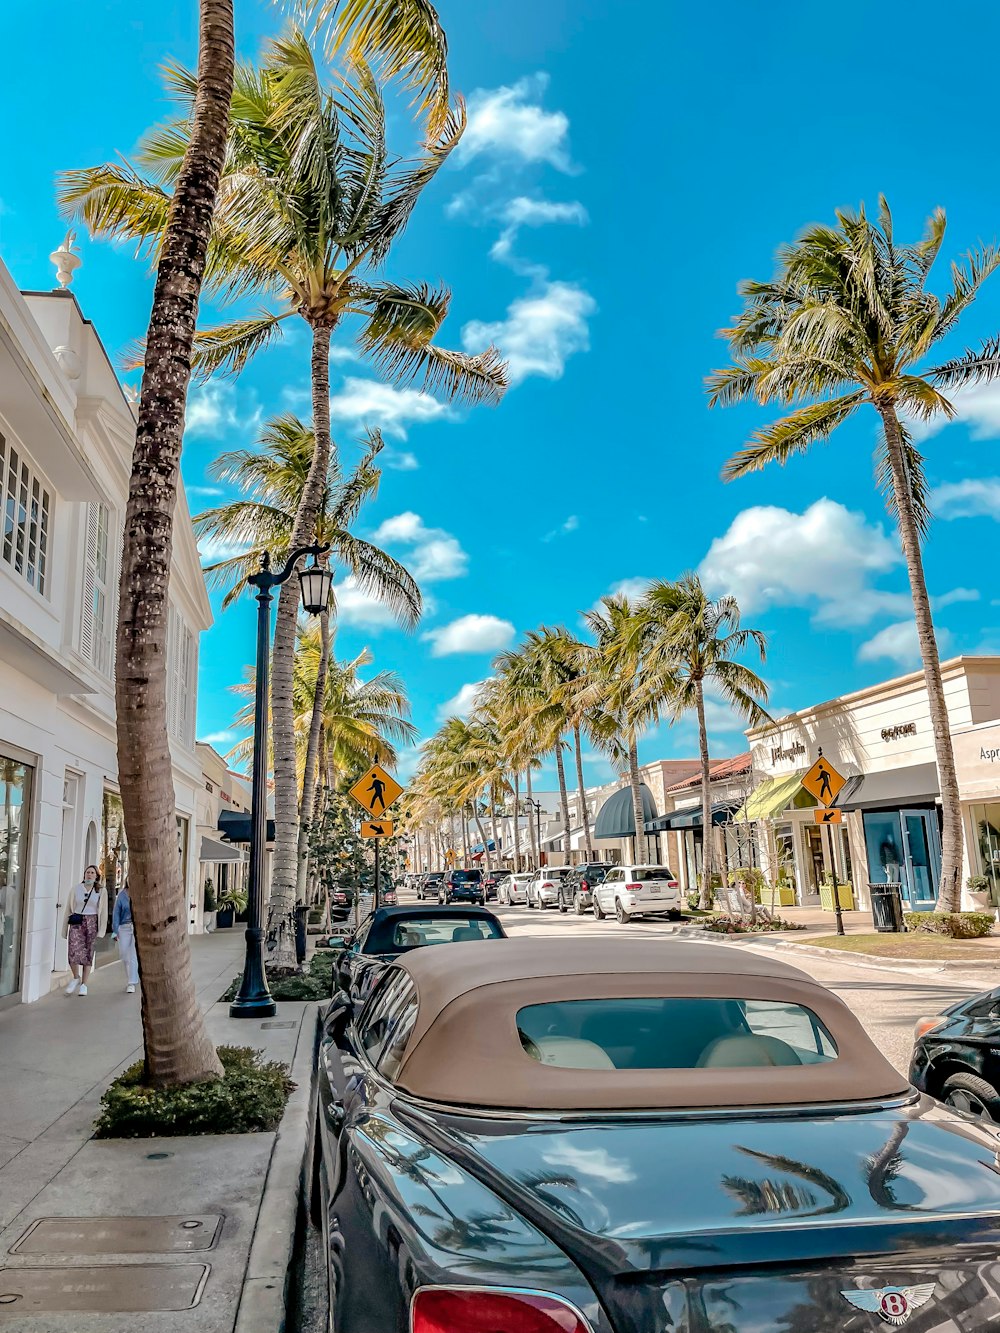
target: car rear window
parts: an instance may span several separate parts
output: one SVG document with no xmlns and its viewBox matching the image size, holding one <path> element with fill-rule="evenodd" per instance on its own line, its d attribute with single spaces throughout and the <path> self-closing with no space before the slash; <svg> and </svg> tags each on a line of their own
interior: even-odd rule
<svg viewBox="0 0 1000 1333">
<path fill-rule="evenodd" d="M 454 883 L 480 883 L 482 876 L 480 870 L 471 870 L 467 871 L 459 870 L 452 872 L 451 878 Z"/>
<path fill-rule="evenodd" d="M 821 1064 L 837 1059 L 837 1048 L 828 1030 L 812 1011 L 797 1003 L 733 998 L 658 997 L 563 1001 L 529 1006 L 517 1011 L 517 1027 L 522 1046 L 529 1056 L 545 1064 L 574 1069 L 652 1069 L 741 1068 Z"/>
<path fill-rule="evenodd" d="M 668 867 L 662 866 L 648 867 L 634 868 L 627 872 L 626 877 L 629 882 L 642 882 L 664 880 L 672 880 L 676 878 Z"/>
<path fill-rule="evenodd" d="M 489 919 L 452 917 L 446 918 L 437 917 L 424 919 L 411 919 L 394 923 L 391 941 L 392 952 L 402 953 L 414 948 L 437 944 L 502 938 L 499 927 Z"/>
</svg>

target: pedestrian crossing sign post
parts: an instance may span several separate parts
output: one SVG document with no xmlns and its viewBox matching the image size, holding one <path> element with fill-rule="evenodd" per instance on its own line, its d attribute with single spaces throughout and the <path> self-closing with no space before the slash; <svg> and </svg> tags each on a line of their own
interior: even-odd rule
<svg viewBox="0 0 1000 1333">
<path fill-rule="evenodd" d="M 380 819 L 404 791 L 396 779 L 376 763 L 350 788 L 350 794 L 365 810 L 369 818 Z"/>
<path fill-rule="evenodd" d="M 371 820 L 363 820 L 360 827 L 360 834 L 362 838 L 371 839 L 385 838 L 394 836 L 394 823 L 390 820 L 375 821 Z"/>
<path fill-rule="evenodd" d="M 814 811 L 814 823 L 827 826 L 830 873 L 832 878 L 832 889 L 838 937 L 845 934 L 837 877 L 832 825 L 842 823 L 842 810 L 831 808 L 845 785 L 846 780 L 829 761 L 825 760 L 820 748 L 816 761 L 801 780 L 801 787 L 815 798 L 821 808 Z"/>
</svg>

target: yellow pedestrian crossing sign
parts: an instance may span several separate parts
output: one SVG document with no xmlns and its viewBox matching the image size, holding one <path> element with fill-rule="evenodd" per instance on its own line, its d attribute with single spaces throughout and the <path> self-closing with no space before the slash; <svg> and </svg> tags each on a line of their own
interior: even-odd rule
<svg viewBox="0 0 1000 1333">
<path fill-rule="evenodd" d="M 843 823 L 843 811 L 838 808 L 819 808 L 814 811 L 814 822 L 818 825 L 839 825 Z"/>
<path fill-rule="evenodd" d="M 831 806 L 846 784 L 846 779 L 824 758 L 820 756 L 801 780 L 801 786 L 823 806 Z"/>
<path fill-rule="evenodd" d="M 379 765 L 376 764 L 350 788 L 350 794 L 365 810 L 372 819 L 379 820 L 404 791 L 401 785 Z"/>
<path fill-rule="evenodd" d="M 363 820 L 360 827 L 360 834 L 363 839 L 394 837 L 394 824 L 392 820 Z"/>
</svg>

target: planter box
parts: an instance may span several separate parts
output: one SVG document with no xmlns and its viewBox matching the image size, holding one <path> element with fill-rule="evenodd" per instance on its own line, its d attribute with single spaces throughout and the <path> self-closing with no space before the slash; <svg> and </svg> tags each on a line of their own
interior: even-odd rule
<svg viewBox="0 0 1000 1333">
<path fill-rule="evenodd" d="M 837 890 L 841 911 L 855 910 L 856 908 L 852 885 L 845 883 L 838 883 Z M 831 912 L 835 911 L 832 886 L 823 884 L 820 888 L 820 901 L 822 909 Z"/>
<path fill-rule="evenodd" d="M 216 928 L 221 929 L 232 928 L 234 924 L 235 916 L 233 909 L 217 910 L 216 917 Z"/>
<path fill-rule="evenodd" d="M 780 885 L 774 895 L 775 904 L 782 907 L 795 906 L 797 901 L 794 886 Z M 766 888 L 756 892 L 756 901 L 766 908 L 770 909 L 772 898 L 772 892 L 770 888 Z"/>
</svg>

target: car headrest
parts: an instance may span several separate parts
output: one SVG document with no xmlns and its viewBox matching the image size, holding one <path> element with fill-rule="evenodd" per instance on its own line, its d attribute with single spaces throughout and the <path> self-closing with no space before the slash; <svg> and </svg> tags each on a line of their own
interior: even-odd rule
<svg viewBox="0 0 1000 1333">
<path fill-rule="evenodd" d="M 735 1068 L 758 1066 L 788 1066 L 802 1064 L 801 1060 L 790 1045 L 774 1037 L 755 1035 L 734 1035 L 720 1037 L 708 1046 L 699 1059 L 698 1066 L 704 1068 L 726 1067 Z"/>
</svg>

